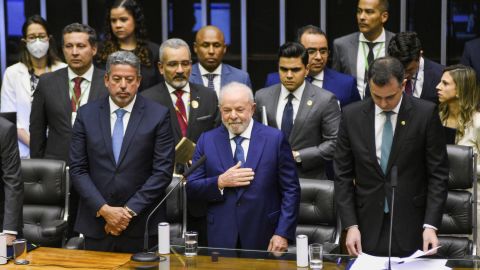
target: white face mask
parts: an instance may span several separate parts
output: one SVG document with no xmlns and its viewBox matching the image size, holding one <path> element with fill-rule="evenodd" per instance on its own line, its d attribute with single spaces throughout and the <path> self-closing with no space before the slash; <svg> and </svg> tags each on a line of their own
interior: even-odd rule
<svg viewBox="0 0 480 270">
<path fill-rule="evenodd" d="M 36 39 L 35 41 L 27 42 L 27 45 L 26 45 L 29 52 L 33 57 L 37 58 L 41 58 L 47 54 L 49 47 L 49 42 L 48 40 L 44 41 L 39 40 L 41 39 Z"/>
</svg>

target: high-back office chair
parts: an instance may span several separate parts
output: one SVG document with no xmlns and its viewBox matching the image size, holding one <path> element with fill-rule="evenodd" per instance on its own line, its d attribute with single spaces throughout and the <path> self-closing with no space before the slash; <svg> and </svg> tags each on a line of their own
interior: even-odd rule
<svg viewBox="0 0 480 270">
<path fill-rule="evenodd" d="M 453 258 L 463 258 L 469 255 L 476 255 L 477 225 L 477 188 L 476 165 L 476 156 L 471 147 L 455 145 L 447 145 L 447 149 L 450 169 L 448 188 L 448 197 L 444 209 L 441 226 L 439 229 L 439 239 L 441 247 L 438 251 L 438 255 L 442 257 Z"/>
<path fill-rule="evenodd" d="M 24 196 L 23 215 L 24 225 L 23 232 L 26 239 L 31 242 L 43 246 L 60 247 L 64 244 L 67 226 L 68 200 L 67 189 L 68 191 L 67 173 L 65 161 L 42 159 L 25 159 L 21 161 L 21 171 L 24 184 Z"/>
<path fill-rule="evenodd" d="M 339 225 L 339 218 L 338 220 L 334 200 L 334 183 L 330 180 L 324 180 L 300 178 L 301 196 L 298 219 L 298 223 L 296 231 L 296 235 L 302 234 L 307 235 L 309 243 L 332 243 L 331 249 L 338 245 L 341 231 Z"/>
</svg>

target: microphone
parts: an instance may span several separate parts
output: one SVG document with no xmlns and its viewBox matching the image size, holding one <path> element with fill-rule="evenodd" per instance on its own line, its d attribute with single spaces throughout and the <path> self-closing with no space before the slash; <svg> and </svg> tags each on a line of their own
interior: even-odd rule
<svg viewBox="0 0 480 270">
<path fill-rule="evenodd" d="M 393 223 L 394 207 L 394 203 L 395 191 L 397 186 L 398 178 L 398 171 L 397 166 L 392 166 L 391 171 L 391 178 L 392 196 L 391 200 L 390 219 L 389 237 L 388 254 L 388 270 L 391 270 L 391 249 L 392 239 Z"/>
<path fill-rule="evenodd" d="M 177 189 L 180 184 L 185 182 L 187 177 L 192 173 L 206 161 L 206 157 L 204 154 L 199 160 L 183 173 L 181 178 L 178 182 L 162 199 L 156 206 L 149 214 L 146 220 L 145 227 L 144 240 L 144 244 L 143 251 L 132 255 L 131 260 L 138 262 L 155 262 L 160 260 L 160 257 L 154 252 L 149 252 L 148 249 L 148 227 L 149 221 L 154 212 L 163 204 L 173 191 Z"/>
</svg>

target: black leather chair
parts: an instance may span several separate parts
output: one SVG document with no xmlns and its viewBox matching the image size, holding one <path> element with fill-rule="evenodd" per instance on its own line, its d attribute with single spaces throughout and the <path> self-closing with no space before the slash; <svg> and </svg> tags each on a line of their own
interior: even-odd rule
<svg viewBox="0 0 480 270">
<path fill-rule="evenodd" d="M 68 202 L 67 193 L 68 187 L 66 166 L 64 161 L 43 159 L 26 159 L 21 161 L 21 171 L 24 184 L 24 195 L 23 216 L 24 224 L 23 233 L 25 238 L 30 242 L 43 246 L 56 247 L 60 247 L 64 244 L 67 225 Z"/>
<path fill-rule="evenodd" d="M 450 168 L 448 188 L 448 196 L 443 215 L 441 227 L 439 229 L 439 239 L 441 247 L 438 252 L 438 256 L 449 258 L 463 258 L 472 255 L 476 255 L 477 223 L 476 221 L 477 207 L 476 201 L 477 197 L 476 157 L 471 147 L 455 145 L 447 145 L 447 149 Z"/>
<path fill-rule="evenodd" d="M 307 235 L 309 243 L 330 243 L 331 245 L 325 245 L 326 252 L 331 251 L 339 244 L 340 232 L 341 232 L 334 201 L 334 181 L 328 180 L 308 179 L 300 178 L 301 196 L 298 219 L 298 223 L 296 231 L 296 235 L 302 234 Z"/>
</svg>

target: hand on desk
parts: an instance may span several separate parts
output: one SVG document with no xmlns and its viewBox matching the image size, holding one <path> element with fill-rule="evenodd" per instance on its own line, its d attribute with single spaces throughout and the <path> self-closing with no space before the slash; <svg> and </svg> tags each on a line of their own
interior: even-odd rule
<svg viewBox="0 0 480 270">
<path fill-rule="evenodd" d="M 361 234 L 358 228 L 358 226 L 353 226 L 349 228 L 348 229 L 346 237 L 346 245 L 349 255 L 353 256 L 357 256 L 361 254 L 362 253 L 361 240 Z"/>
<path fill-rule="evenodd" d="M 431 228 L 425 228 L 423 234 L 423 251 L 426 252 L 430 249 L 432 249 L 438 247 L 439 241 L 435 230 Z M 436 253 L 437 251 L 435 250 L 428 254 L 431 255 L 432 255 Z"/>
<path fill-rule="evenodd" d="M 100 208 L 99 213 L 105 220 L 108 226 L 109 230 L 119 234 L 119 233 L 127 228 L 132 217 L 126 209 L 122 207 L 112 207 L 105 204 Z M 110 233 L 107 230 L 107 226 L 105 226 L 106 233 Z"/>
<path fill-rule="evenodd" d="M 267 251 L 272 252 L 284 252 L 288 250 L 288 243 L 287 239 L 281 236 L 277 235 L 273 235 L 270 241 Z"/>
<path fill-rule="evenodd" d="M 226 187 L 233 187 L 246 186 L 250 184 L 253 179 L 255 174 L 251 168 L 241 168 L 241 162 L 238 162 L 237 164 L 230 168 L 224 173 L 218 177 L 218 189 L 222 189 Z"/>
</svg>

